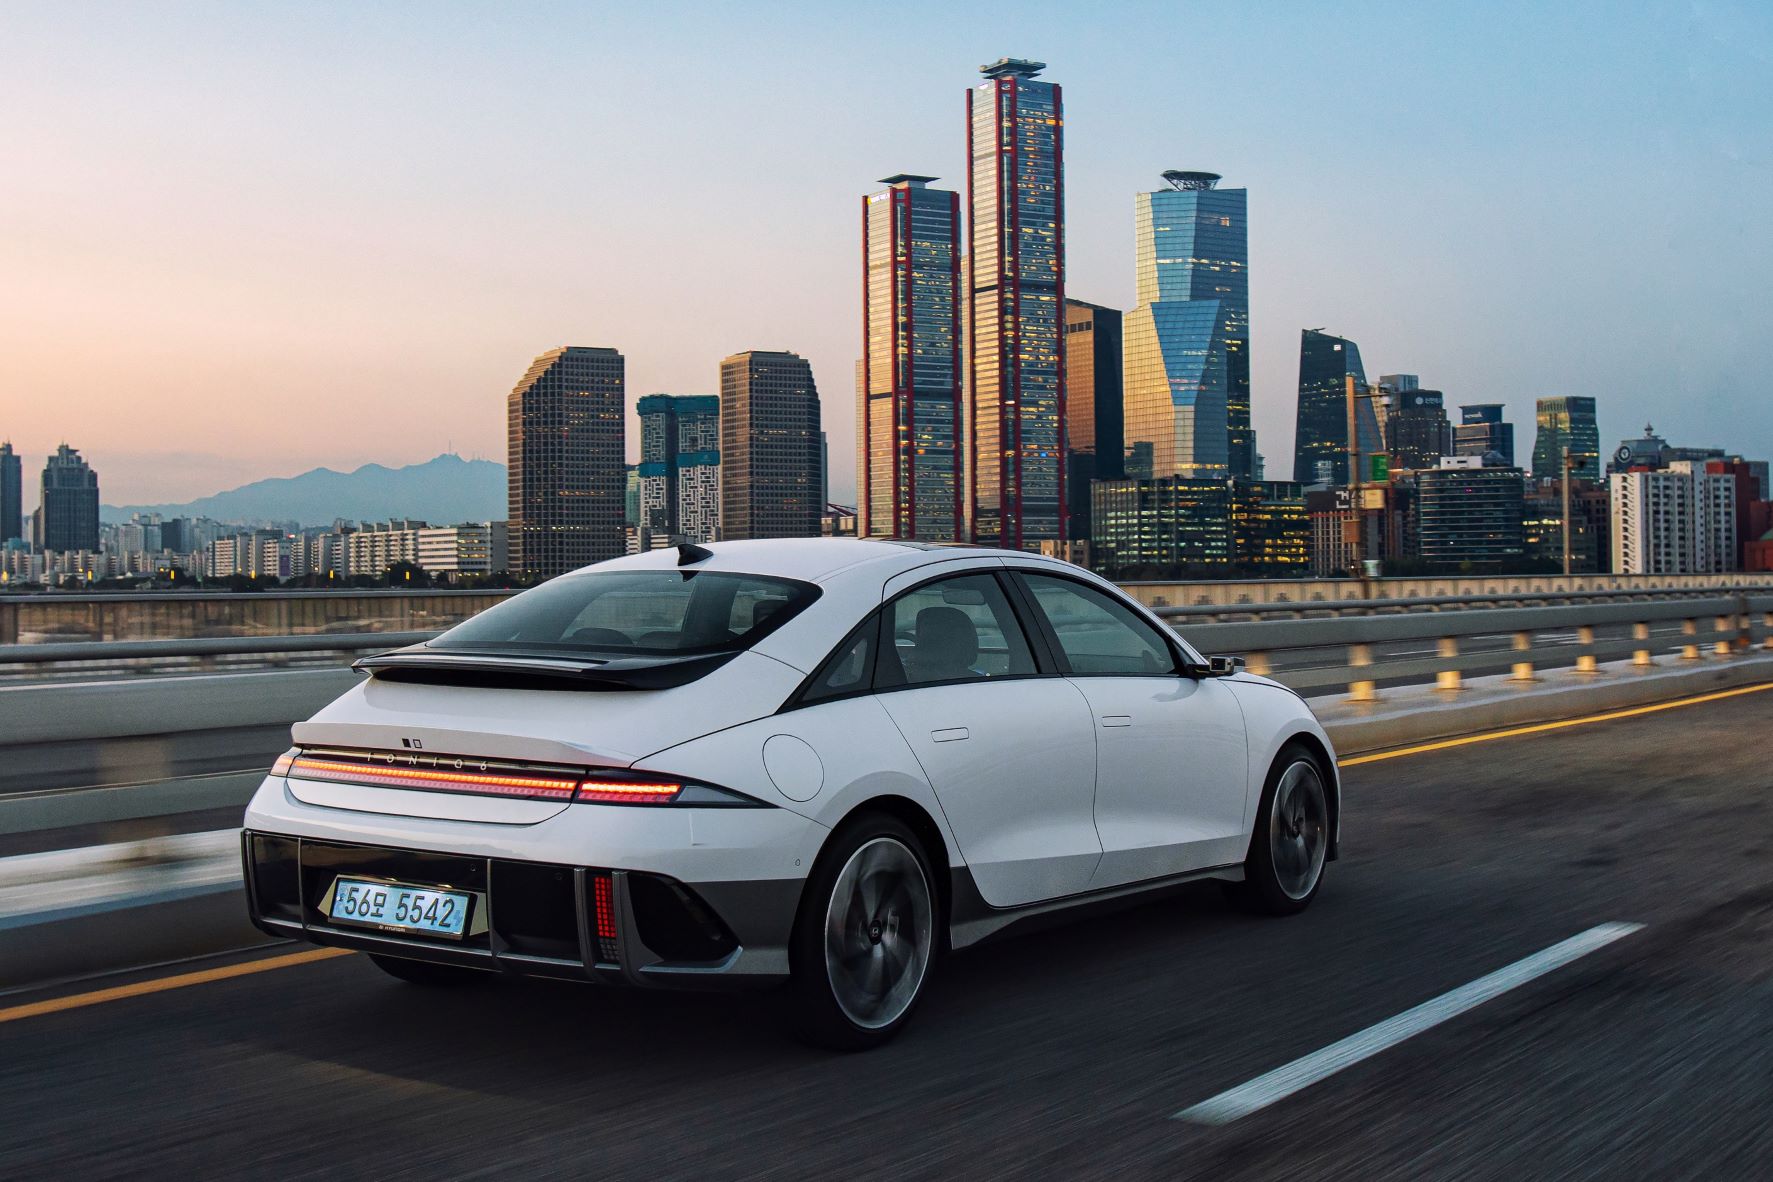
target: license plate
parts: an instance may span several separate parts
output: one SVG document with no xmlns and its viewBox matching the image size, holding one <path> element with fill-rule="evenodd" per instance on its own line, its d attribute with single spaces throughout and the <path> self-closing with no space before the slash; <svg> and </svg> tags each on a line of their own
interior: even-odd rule
<svg viewBox="0 0 1773 1182">
<path fill-rule="evenodd" d="M 460 939 L 465 931 L 472 894 L 406 884 L 340 877 L 335 881 L 329 915 L 333 922 L 391 930 L 415 932 Z"/>
</svg>

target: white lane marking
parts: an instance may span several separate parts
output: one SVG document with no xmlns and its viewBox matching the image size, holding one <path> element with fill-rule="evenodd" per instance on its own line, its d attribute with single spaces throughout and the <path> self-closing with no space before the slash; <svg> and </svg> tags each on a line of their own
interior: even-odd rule
<svg viewBox="0 0 1773 1182">
<path fill-rule="evenodd" d="M 1320 1050 L 1175 1114 L 1173 1118 L 1208 1125 L 1226 1124 L 1257 1111 L 1429 1029 L 1642 929 L 1640 923 L 1606 923 L 1595 927 L 1357 1033 Z"/>
</svg>

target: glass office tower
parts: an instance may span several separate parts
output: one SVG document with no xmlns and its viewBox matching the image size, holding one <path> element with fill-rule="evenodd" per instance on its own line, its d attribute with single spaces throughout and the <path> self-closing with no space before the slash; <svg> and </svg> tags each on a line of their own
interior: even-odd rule
<svg viewBox="0 0 1773 1182">
<path fill-rule="evenodd" d="M 538 356 L 508 397 L 508 503 L 510 558 L 513 570 L 546 578 L 622 554 L 625 501 L 625 360 L 612 348 L 562 347 Z"/>
<path fill-rule="evenodd" d="M 1318 462 L 1328 461 L 1333 485 L 1349 484 L 1347 380 L 1352 377 L 1356 384 L 1359 443 L 1363 456 L 1381 450 L 1380 428 L 1370 399 L 1363 396 L 1367 391 L 1359 349 L 1353 341 L 1308 328 L 1302 334 L 1295 444 L 1294 480 L 1303 484 L 1315 483 Z"/>
<path fill-rule="evenodd" d="M 1135 206 L 1137 305 L 1127 316 L 1125 338 L 1126 437 L 1130 443 L 1150 443 L 1153 475 L 1204 478 L 1252 475 L 1255 445 L 1250 425 L 1246 190 L 1217 188 L 1218 174 L 1172 170 L 1163 174 L 1170 188 L 1136 195 Z"/>
<path fill-rule="evenodd" d="M 959 193 L 926 187 L 933 177 L 899 174 L 882 180 L 888 188 L 863 198 L 863 289 L 864 341 L 858 484 L 858 531 L 862 535 L 941 542 L 961 540 L 961 374 L 959 280 Z"/>
<path fill-rule="evenodd" d="M 40 528 L 34 542 L 38 550 L 66 552 L 99 550 L 100 494 L 97 475 L 76 450 L 63 443 L 47 460 L 41 479 L 38 519 Z"/>
<path fill-rule="evenodd" d="M 1492 452 L 1502 457 L 1505 466 L 1515 466 L 1514 425 L 1504 420 L 1505 406 L 1501 404 L 1469 404 L 1461 406 L 1461 421 L 1454 429 L 1455 455 L 1481 457 Z"/>
<path fill-rule="evenodd" d="M 1601 475 L 1598 424 L 1596 416 L 1596 400 L 1589 396 L 1539 398 L 1536 405 L 1536 432 L 1531 471 L 1536 480 L 1562 478 L 1562 449 L 1568 447 L 1576 464 L 1573 474 L 1576 478 L 1598 483 Z"/>
<path fill-rule="evenodd" d="M 721 362 L 719 474 L 722 536 L 727 539 L 819 537 L 823 507 L 820 503 L 820 403 L 810 364 L 795 352 L 749 351 L 729 356 Z"/>
<path fill-rule="evenodd" d="M 971 451 L 968 496 L 971 534 L 980 542 L 1019 549 L 1066 536 L 1064 473 L 1064 373 L 1063 112 L 1060 86 L 1035 80 L 1044 63 L 1005 58 L 980 68 L 987 80 L 968 92 L 968 202 L 970 210 L 967 287 L 970 374 L 966 420 Z"/>
<path fill-rule="evenodd" d="M 22 490 L 22 460 L 14 451 L 11 442 L 0 443 L 0 545 L 23 537 Z"/>
<path fill-rule="evenodd" d="M 1065 482 L 1070 537 L 1091 537 L 1091 481 L 1120 479 L 1124 469 L 1124 417 L 1122 343 L 1123 312 L 1070 298 L 1065 301 L 1066 315 L 1065 365 L 1067 462 Z"/>
</svg>

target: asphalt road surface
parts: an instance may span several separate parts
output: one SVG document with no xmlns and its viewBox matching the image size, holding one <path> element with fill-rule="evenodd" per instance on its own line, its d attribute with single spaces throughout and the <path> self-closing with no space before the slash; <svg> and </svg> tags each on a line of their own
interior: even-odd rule
<svg viewBox="0 0 1773 1182">
<path fill-rule="evenodd" d="M 355 954 L 39 1015 L 12 1017 L 19 1005 L 94 988 L 92 984 L 0 998 L 0 1174 L 9 1178 L 200 1177 L 1133 1178 L 1751 1178 L 1773 1171 L 1773 772 L 1765 753 L 1771 692 L 1359 764 L 1347 769 L 1345 850 L 1311 911 L 1291 920 L 1255 920 L 1228 911 L 1210 885 L 1089 922 L 983 947 L 950 959 L 910 1031 L 881 1052 L 846 1057 L 807 1050 L 777 1033 L 772 998 L 643 994 L 515 983 L 439 992 L 397 984 Z M 1233 1123 L 1212 1128 L 1175 1119 L 1175 1113 L 1608 921 L 1645 928 Z M 159 979 L 188 965 L 103 982 Z"/>
</svg>

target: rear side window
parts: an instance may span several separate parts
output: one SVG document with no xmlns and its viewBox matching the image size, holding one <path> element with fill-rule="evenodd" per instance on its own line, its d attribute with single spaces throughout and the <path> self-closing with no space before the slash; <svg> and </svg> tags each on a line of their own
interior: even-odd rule
<svg viewBox="0 0 1773 1182">
<path fill-rule="evenodd" d="M 1027 572 L 1022 576 L 1054 635 L 1072 674 L 1113 675 L 1169 674 L 1176 671 L 1175 654 L 1158 630 L 1128 607 L 1102 591 L 1077 582 Z"/>
<path fill-rule="evenodd" d="M 1031 675 L 1036 671 L 1031 651 L 1000 584 L 991 574 L 958 575 L 919 587 L 896 599 L 884 609 L 888 640 L 884 640 L 875 683 L 881 688 Z"/>
<path fill-rule="evenodd" d="M 728 572 L 663 569 L 659 570 L 600 571 L 562 576 L 485 611 L 428 643 L 430 648 L 488 653 L 549 652 L 606 656 L 720 653 L 746 649 L 790 620 L 818 597 L 818 587 L 795 580 Z"/>
<path fill-rule="evenodd" d="M 813 676 L 801 694 L 797 704 L 806 705 L 865 692 L 871 688 L 874 666 L 875 648 L 878 641 L 880 616 L 876 613 L 870 617 L 844 640 Z"/>
</svg>

